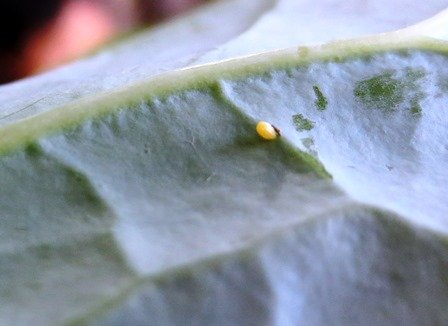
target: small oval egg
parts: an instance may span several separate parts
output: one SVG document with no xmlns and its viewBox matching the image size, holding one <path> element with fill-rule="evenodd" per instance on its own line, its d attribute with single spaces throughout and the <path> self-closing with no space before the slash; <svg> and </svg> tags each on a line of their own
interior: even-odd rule
<svg viewBox="0 0 448 326">
<path fill-rule="evenodd" d="M 259 136 L 264 139 L 267 140 L 273 140 L 277 138 L 280 135 L 279 130 L 269 123 L 264 121 L 261 121 L 257 123 L 256 130 Z"/>
</svg>

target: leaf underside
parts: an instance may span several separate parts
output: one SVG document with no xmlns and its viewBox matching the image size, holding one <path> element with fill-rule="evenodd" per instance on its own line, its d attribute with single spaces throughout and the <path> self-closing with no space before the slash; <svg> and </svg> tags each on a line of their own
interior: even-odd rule
<svg viewBox="0 0 448 326">
<path fill-rule="evenodd" d="M 114 324 L 152 322 L 156 324 L 289 324 L 363 323 L 374 320 L 377 324 L 442 324 L 448 322 L 448 255 L 446 238 L 448 204 L 446 200 L 448 119 L 445 82 L 448 76 L 448 58 L 440 51 L 410 49 L 344 57 L 344 49 L 330 58 L 280 62 L 229 74 L 219 68 L 199 68 L 199 72 L 185 70 L 181 75 L 197 74 L 193 82 L 158 93 L 150 84 L 110 95 L 84 106 L 104 105 L 108 109 L 72 124 L 53 125 L 51 133 L 38 133 L 14 149 L 10 149 L 0 156 L 0 299 L 0 323 L 13 324 L 60 322 Z M 269 121 L 281 130 L 282 138 L 271 142 L 261 140 L 254 130 L 258 120 Z M 8 130 L 36 130 L 43 119 L 20 120 Z M 123 93 L 132 95 L 132 100 L 117 100 Z M 200 69 L 207 70 L 207 78 L 201 78 Z"/>
</svg>

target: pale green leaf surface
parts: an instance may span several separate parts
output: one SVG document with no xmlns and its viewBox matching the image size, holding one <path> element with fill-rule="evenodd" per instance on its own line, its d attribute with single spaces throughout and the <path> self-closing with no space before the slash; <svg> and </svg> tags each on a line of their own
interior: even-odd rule
<svg viewBox="0 0 448 326">
<path fill-rule="evenodd" d="M 285 229 L 245 250 L 229 256 L 222 256 L 193 266 L 163 274 L 137 283 L 117 302 L 111 302 L 102 308 L 108 312 L 96 315 L 99 325 L 120 325 L 124 324 L 143 325 L 148 323 L 170 325 L 258 325 L 262 324 L 279 325 L 355 325 L 359 324 L 380 325 L 444 325 L 448 318 L 446 307 L 448 303 L 447 267 L 448 259 L 446 241 L 433 234 L 412 229 L 389 216 L 384 216 L 379 212 L 352 206 L 344 210 L 331 212 L 331 218 L 322 217 L 315 223 L 305 223 Z"/>
<path fill-rule="evenodd" d="M 182 68 L 189 65 L 202 55 L 239 34 L 253 24 L 261 14 L 271 6 L 271 0 L 224 0 L 211 3 L 189 14 L 162 25 L 140 33 L 128 39 L 106 48 L 90 57 L 47 73 L 6 85 L 0 87 L 0 125 L 4 125 L 71 102 L 103 92 L 110 91 L 170 70 Z M 241 10 L 234 10 L 238 4 Z"/>
<path fill-rule="evenodd" d="M 68 92 L 60 99 L 49 90 L 65 76 L 71 76 L 73 66 L 0 89 L 20 101 L 28 100 L 48 112 L 23 120 L 37 111 L 26 108 L 0 129 L 0 299 L 0 324 L 59 324 L 63 322 L 113 324 L 314 324 L 446 324 L 448 303 L 446 194 L 448 154 L 446 96 L 447 44 L 429 41 L 407 41 L 412 29 L 405 32 L 321 47 L 297 48 L 167 73 L 139 83 L 139 78 L 193 63 L 208 50 L 214 39 L 194 54 L 188 46 L 178 53 L 180 62 L 155 69 L 150 63 L 133 75 L 106 79 L 98 60 L 109 51 L 124 52 L 125 67 L 146 52 L 133 52 L 143 40 L 136 37 L 134 45 L 121 45 L 78 64 L 98 73 L 88 84 L 99 85 L 65 107 L 76 90 L 77 77 L 61 88 Z M 255 122 L 264 119 L 281 128 L 281 139 L 265 143 L 255 133 Z M 259 12 L 240 17 L 242 24 L 230 34 L 245 31 L 272 2 L 246 2 Z M 46 93 L 54 102 L 30 98 L 32 84 Z M 219 50 L 203 60 L 217 60 L 236 53 Z M 279 13 L 283 2 L 279 2 L 259 22 Z M 237 49 L 246 35 L 225 45 L 222 49 Z M 160 47 L 165 47 L 163 27 L 159 35 Z M 433 13 L 420 8 L 422 18 Z M 54 78 L 53 82 L 38 84 L 47 78 Z"/>
<path fill-rule="evenodd" d="M 448 157 L 448 120 L 446 86 L 442 83 L 448 76 L 448 67 L 445 55 L 410 51 L 405 51 L 334 64 L 334 62 L 312 64 L 304 68 L 277 72 L 242 81 L 222 81 L 224 92 L 228 100 L 254 118 L 269 121 L 282 130 L 282 134 L 303 150 L 308 150 L 303 142 L 310 138 L 313 144 L 310 148 L 333 176 L 335 182 L 357 200 L 391 209 L 421 224 L 445 231 L 448 231 L 448 206 L 446 188 L 448 173 L 445 168 Z M 293 122 L 293 116 L 298 113 L 313 121 L 311 126 L 298 132 Z M 316 104 L 317 97 L 313 90 L 314 85 L 319 88 L 329 103 L 323 111 Z"/>
<path fill-rule="evenodd" d="M 154 76 L 170 70 L 281 48 L 355 37 L 400 29 L 422 21 L 434 15 L 447 6 L 446 0 L 435 0 L 415 3 L 408 0 L 392 1 L 375 0 L 363 1 L 344 1 L 322 0 L 318 1 L 264 0 L 223 0 L 214 2 L 186 16 L 139 34 L 129 39 L 105 49 L 90 57 L 47 73 L 0 87 L 0 126 L 97 94 L 113 90 Z M 410 33 L 442 37 L 438 31 L 443 31 L 446 19 L 440 17 Z"/>
<path fill-rule="evenodd" d="M 301 45 L 318 44 L 336 40 L 350 39 L 373 34 L 395 31 L 427 20 L 448 7 L 448 2 L 444 0 L 439 0 L 419 2 L 408 0 L 397 0 L 393 1 L 385 0 L 347 0 L 343 1 L 335 0 L 301 0 L 297 1 L 285 0 L 277 0 L 271 10 L 267 11 L 258 19 L 256 23 L 237 37 L 231 39 L 225 44 L 201 57 L 198 62 L 203 63 L 261 52 L 269 51 Z M 415 34 L 445 38 L 441 34 L 446 28 L 445 17 L 438 17 L 437 20 L 441 26 L 437 26 L 433 23 L 426 24 L 424 29 L 411 30 Z"/>
<path fill-rule="evenodd" d="M 358 43 L 309 49 L 307 54 L 286 51 L 173 73 L 143 84 L 18 122 L 0 130 L 2 188 L 1 205 L 5 217 L 0 255 L 5 262 L 0 274 L 8 304 L 2 305 L 0 320 L 5 323 L 96 322 L 111 324 L 149 322 L 179 324 L 271 323 L 306 322 L 322 325 L 333 319 L 338 322 L 439 323 L 447 320 L 446 241 L 434 231 L 420 230 L 419 223 L 444 232 L 446 227 L 445 176 L 444 171 L 428 173 L 447 165 L 445 128 L 447 114 L 443 107 L 443 84 L 446 44 L 426 42 L 392 45 L 384 41 L 373 48 L 360 48 Z M 282 138 L 272 142 L 262 141 L 255 133 L 256 120 L 269 120 L 282 130 Z M 313 127 L 297 131 L 293 116 L 299 114 L 313 122 Z M 428 140 L 425 133 L 428 124 L 437 137 Z M 377 205 L 378 210 L 358 204 L 358 200 Z M 421 106 L 421 112 L 413 112 L 414 101 Z M 380 209 L 388 209 L 400 213 L 400 217 Z M 323 107 L 318 105 L 323 96 L 328 103 Z"/>
</svg>

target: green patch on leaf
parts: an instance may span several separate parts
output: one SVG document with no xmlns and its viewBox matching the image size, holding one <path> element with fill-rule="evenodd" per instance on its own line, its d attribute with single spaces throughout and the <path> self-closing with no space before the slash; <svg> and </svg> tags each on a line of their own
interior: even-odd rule
<svg viewBox="0 0 448 326">
<path fill-rule="evenodd" d="M 308 131 L 314 128 L 314 122 L 306 118 L 301 114 L 295 114 L 297 115 L 293 115 L 292 118 L 294 124 L 297 131 Z"/>
<path fill-rule="evenodd" d="M 318 110 L 325 110 L 328 104 L 328 102 L 326 98 L 321 91 L 318 86 L 313 86 L 313 89 L 317 98 L 315 102 L 314 102 Z"/>
<path fill-rule="evenodd" d="M 310 137 L 306 137 L 308 138 L 303 138 L 302 140 L 302 144 L 304 145 L 306 149 L 309 149 L 313 147 L 314 145 L 314 139 Z"/>
<path fill-rule="evenodd" d="M 394 111 L 404 99 L 404 86 L 401 81 L 393 77 L 393 71 L 388 71 L 384 73 L 358 82 L 355 87 L 354 91 L 354 95 L 361 100 L 361 102 L 369 108 L 377 108 L 386 111 Z"/>
<path fill-rule="evenodd" d="M 438 82 L 438 86 L 442 94 L 443 93 L 448 93 L 448 76 L 440 76 Z"/>
<path fill-rule="evenodd" d="M 413 116 L 417 117 L 421 117 L 422 113 L 422 109 L 420 103 L 419 105 L 418 99 L 417 101 L 413 101 L 411 108 L 411 112 Z"/>
<path fill-rule="evenodd" d="M 354 91 L 354 95 L 359 98 L 364 105 L 369 108 L 375 108 L 380 109 L 386 112 L 392 112 L 396 110 L 401 103 L 409 108 L 414 116 L 421 116 L 422 109 L 420 103 L 426 96 L 422 89 L 419 81 L 424 78 L 427 74 L 426 70 L 420 67 L 414 68 L 408 67 L 401 71 L 390 70 L 368 79 L 363 80 L 357 83 Z"/>
<path fill-rule="evenodd" d="M 416 68 L 408 67 L 405 73 L 406 81 L 408 84 L 414 82 L 423 78 L 427 75 L 426 70 L 423 68 Z"/>
<path fill-rule="evenodd" d="M 301 141 L 303 145 L 309 154 L 310 154 L 317 157 L 317 152 L 315 149 L 315 144 L 314 139 L 310 137 L 306 137 L 306 138 L 301 139 Z"/>
<path fill-rule="evenodd" d="M 412 116 L 417 117 L 421 117 L 422 113 L 422 108 L 419 102 L 424 99 L 426 96 L 421 87 L 417 82 L 423 78 L 427 75 L 426 71 L 422 68 L 415 68 L 407 67 L 405 74 L 405 79 L 404 84 L 407 90 L 410 95 L 410 109 Z"/>
</svg>

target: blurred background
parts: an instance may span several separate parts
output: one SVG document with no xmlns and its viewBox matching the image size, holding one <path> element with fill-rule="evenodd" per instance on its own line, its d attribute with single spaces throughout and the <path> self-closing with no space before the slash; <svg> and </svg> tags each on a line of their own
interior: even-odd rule
<svg viewBox="0 0 448 326">
<path fill-rule="evenodd" d="M 193 8 L 206 0 L 17 0 L 15 1 L 0 1 L 1 28 L 0 33 L 0 83 L 6 83 L 53 68 L 88 53 L 119 36 L 149 25 L 154 24 Z"/>
</svg>

